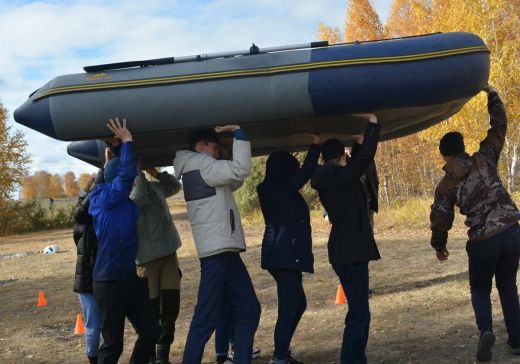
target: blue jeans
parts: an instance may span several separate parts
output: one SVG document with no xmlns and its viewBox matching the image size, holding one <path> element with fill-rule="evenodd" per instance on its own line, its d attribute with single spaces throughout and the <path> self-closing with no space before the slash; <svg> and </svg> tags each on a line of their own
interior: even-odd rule
<svg viewBox="0 0 520 364">
<path fill-rule="evenodd" d="M 257 298 L 248 272 L 239 254 L 232 252 L 226 252 L 216 255 L 200 259 L 201 269 L 201 278 L 199 287 L 198 298 L 193 317 L 188 334 L 183 359 L 183 364 L 200 364 L 203 354 L 205 345 L 218 325 L 226 319 L 226 310 L 225 297 L 228 297 L 236 312 L 234 356 L 234 363 L 241 364 L 250 364 L 254 337 L 260 317 L 260 304 Z"/>
<path fill-rule="evenodd" d="M 88 357 L 94 357 L 98 355 L 100 341 L 101 323 L 101 319 L 98 305 L 93 293 L 79 293 L 78 295 L 84 320 L 85 328 L 86 353 Z"/>
<path fill-rule="evenodd" d="M 345 325 L 341 353 L 341 364 L 366 364 L 367 360 L 365 352 L 368 340 L 370 321 L 370 314 L 368 298 L 369 285 L 368 262 L 344 264 L 334 264 L 333 268 L 338 276 L 345 292 L 349 309 L 345 319 Z"/>
<path fill-rule="evenodd" d="M 300 320 L 307 307 L 307 303 L 302 281 L 302 272 L 297 270 L 285 269 L 277 269 L 269 271 L 277 283 L 278 306 L 278 316 L 275 328 L 274 337 L 275 348 L 274 355 L 276 359 L 286 360 L 288 356 L 288 351 L 292 338 Z"/>
<path fill-rule="evenodd" d="M 493 276 L 495 276 L 496 284 L 499 294 L 505 323 L 509 337 L 509 342 L 513 345 L 520 345 L 520 312 L 516 281 L 520 254 L 520 228 L 517 224 L 491 237 L 480 241 L 468 242 L 466 248 L 469 259 L 469 274 L 472 303 L 475 314 L 477 326 L 481 333 L 492 330 L 492 311 L 490 295 L 492 287 Z"/>
</svg>

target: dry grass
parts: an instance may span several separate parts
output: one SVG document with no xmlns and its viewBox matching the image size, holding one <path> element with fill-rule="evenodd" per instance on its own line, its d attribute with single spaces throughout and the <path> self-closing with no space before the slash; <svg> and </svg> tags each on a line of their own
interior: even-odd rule
<svg viewBox="0 0 520 364">
<path fill-rule="evenodd" d="M 477 335 L 469 298 L 465 241 L 463 234 L 454 234 L 450 243 L 450 260 L 442 264 L 437 262 L 428 243 L 429 236 L 424 232 L 414 233 L 414 226 L 400 226 L 389 221 L 385 211 L 375 220 L 379 230 L 376 234 L 383 260 L 371 263 L 371 287 L 374 291 L 371 301 L 372 321 L 368 353 L 369 363 L 472 363 Z M 0 259 L 0 363 L 85 363 L 83 337 L 76 337 L 72 333 L 76 314 L 81 311 L 76 295 L 72 293 L 75 250 L 69 229 L 0 238 L 0 255 L 22 252 L 35 252 L 52 243 L 60 244 L 62 252 L 49 256 L 39 254 L 10 259 Z M 321 364 L 337 361 L 346 307 L 333 304 L 338 281 L 328 263 L 326 245 L 328 226 L 318 213 L 313 213 L 314 227 L 316 274 L 306 275 L 304 282 L 308 298 L 308 308 L 295 335 L 292 346 L 295 356 L 308 364 Z M 272 338 L 276 315 L 276 292 L 274 282 L 270 275 L 258 268 L 263 224 L 259 215 L 246 219 L 248 251 L 242 255 L 252 276 L 257 293 L 262 305 L 262 317 L 254 344 L 262 349 L 262 356 L 256 363 L 267 364 L 273 349 Z M 173 346 L 172 361 L 180 364 L 182 351 L 194 306 L 199 277 L 199 265 L 196 257 L 190 230 L 182 204 L 174 201 L 171 205 L 173 214 L 184 244 L 179 253 L 183 276 L 181 311 L 177 324 L 176 339 Z M 518 359 L 507 354 L 504 342 L 506 337 L 497 294 L 493 292 L 494 314 L 498 339 L 494 352 L 495 363 L 517 363 Z M 127 363 L 135 338 L 132 328 L 128 326 L 125 333 L 125 348 L 121 361 Z M 45 292 L 50 306 L 43 308 L 35 307 L 39 289 Z M 213 340 L 206 347 L 204 363 L 213 363 Z"/>
</svg>

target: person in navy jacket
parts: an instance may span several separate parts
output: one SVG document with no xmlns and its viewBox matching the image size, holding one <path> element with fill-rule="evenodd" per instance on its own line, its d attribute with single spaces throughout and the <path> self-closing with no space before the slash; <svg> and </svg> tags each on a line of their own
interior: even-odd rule
<svg viewBox="0 0 520 364">
<path fill-rule="evenodd" d="M 311 231 L 309 209 L 299 190 L 309 181 L 317 164 L 320 153 L 319 137 L 313 134 L 313 143 L 309 148 L 306 158 L 301 168 L 298 161 L 290 153 L 283 151 L 271 153 L 266 164 L 266 175 L 264 181 L 257 188 L 260 203 L 266 226 L 262 243 L 261 264 L 262 268 L 269 271 L 277 283 L 278 305 L 278 317 L 274 333 L 275 349 L 272 363 L 276 364 L 287 363 L 299 363 L 290 355 L 289 346 L 293 335 L 300 319 L 305 311 L 307 303 L 302 281 L 302 272 L 313 273 L 313 260 Z"/>
<path fill-rule="evenodd" d="M 98 251 L 93 273 L 93 291 L 99 306 L 101 318 L 103 342 L 98 355 L 98 364 L 117 363 L 123 349 L 123 337 L 126 316 L 139 334 L 129 363 L 147 364 L 161 332 L 148 297 L 147 287 L 137 276 L 135 261 L 137 252 L 137 236 L 136 227 L 139 209 L 129 198 L 137 171 L 132 135 L 126 127 L 126 119 L 122 119 L 122 125 L 117 118 L 110 120 L 107 126 L 122 142 L 120 157 L 110 160 L 105 167 L 104 174 L 105 183 L 98 184 L 91 193 L 89 211 L 93 218 L 94 227 L 98 241 Z"/>
</svg>

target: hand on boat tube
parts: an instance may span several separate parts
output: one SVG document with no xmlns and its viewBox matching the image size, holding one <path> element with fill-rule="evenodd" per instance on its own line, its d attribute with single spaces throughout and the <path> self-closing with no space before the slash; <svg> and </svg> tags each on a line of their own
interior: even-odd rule
<svg viewBox="0 0 520 364">
<path fill-rule="evenodd" d="M 312 139 L 312 143 L 314 144 L 318 144 L 319 145 L 321 141 L 321 139 L 318 133 L 303 133 L 302 136 L 309 137 L 313 138 Z"/>
<path fill-rule="evenodd" d="M 491 92 L 497 92 L 495 88 L 491 85 L 488 84 L 481 90 L 489 94 Z"/>
<path fill-rule="evenodd" d="M 123 143 L 133 141 L 132 135 L 126 126 L 126 118 L 122 118 L 122 125 L 120 122 L 118 117 L 113 118 L 115 119 L 110 119 L 108 124 L 107 122 L 107 127 L 114 133 L 115 137 L 120 139 Z"/>
<path fill-rule="evenodd" d="M 362 113 L 360 114 L 353 114 L 353 116 L 361 117 L 362 118 L 366 119 L 371 123 L 377 124 L 378 120 L 376 115 L 372 113 Z"/>
<path fill-rule="evenodd" d="M 364 135 L 362 134 L 348 134 L 348 137 L 353 139 L 356 144 L 362 144 L 364 139 Z"/>
<path fill-rule="evenodd" d="M 218 133 L 225 132 L 230 131 L 228 132 L 233 132 L 236 130 L 240 129 L 240 126 L 236 124 L 231 124 L 229 125 L 217 126 L 213 129 Z"/>
<path fill-rule="evenodd" d="M 106 166 L 110 160 L 114 158 L 114 155 L 112 151 L 109 147 L 106 147 L 104 152 L 105 160 L 104 166 L 106 167 Z"/>
</svg>

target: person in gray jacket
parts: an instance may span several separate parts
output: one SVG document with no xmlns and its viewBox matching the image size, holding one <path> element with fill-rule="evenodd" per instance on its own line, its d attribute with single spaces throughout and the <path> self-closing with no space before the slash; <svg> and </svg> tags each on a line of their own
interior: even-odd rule
<svg viewBox="0 0 520 364">
<path fill-rule="evenodd" d="M 195 243 L 201 266 L 201 277 L 197 302 L 187 338 L 183 359 L 183 364 L 200 364 L 205 346 L 217 325 L 225 319 L 225 296 L 237 312 L 235 327 L 235 351 L 234 362 L 239 364 L 250 363 L 254 337 L 260 317 L 260 304 L 257 298 L 248 272 L 239 253 L 246 250 L 244 234 L 237 206 L 232 192 L 240 187 L 249 174 L 251 166 L 251 150 L 250 143 L 244 140 L 244 133 L 238 125 L 229 125 L 215 128 L 195 131 L 189 135 L 189 150 L 179 150 L 174 161 L 175 174 L 182 179 L 184 194 Z M 219 160 L 218 150 L 219 144 L 218 132 L 233 132 L 234 137 L 232 160 Z"/>
<path fill-rule="evenodd" d="M 149 297 L 160 324 L 161 334 L 157 343 L 156 351 L 149 362 L 155 364 L 169 364 L 170 347 L 174 339 L 175 323 L 178 316 L 180 305 L 180 284 L 181 276 L 176 251 L 181 245 L 181 241 L 172 219 L 166 199 L 180 191 L 182 186 L 174 176 L 166 172 L 159 173 L 155 168 L 148 168 L 144 170 L 157 181 L 152 182 L 147 179 L 138 161 L 138 172 L 130 198 L 139 207 L 140 211 L 137 227 L 138 239 L 138 248 L 136 260 L 138 276 L 147 282 Z"/>
</svg>

